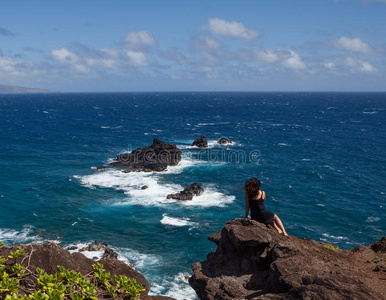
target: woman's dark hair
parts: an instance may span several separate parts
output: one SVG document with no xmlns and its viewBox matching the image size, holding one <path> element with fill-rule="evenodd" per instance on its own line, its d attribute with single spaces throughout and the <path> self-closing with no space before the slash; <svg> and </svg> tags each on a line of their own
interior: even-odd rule
<svg viewBox="0 0 386 300">
<path fill-rule="evenodd" d="M 249 200 L 250 199 L 251 199 L 258 195 L 261 185 L 260 181 L 255 178 L 251 178 L 245 182 L 244 189 L 246 192 Z"/>
</svg>

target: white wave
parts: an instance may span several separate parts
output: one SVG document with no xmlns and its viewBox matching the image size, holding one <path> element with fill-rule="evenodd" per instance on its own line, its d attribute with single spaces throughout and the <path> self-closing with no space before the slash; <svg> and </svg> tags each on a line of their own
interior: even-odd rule
<svg viewBox="0 0 386 300">
<path fill-rule="evenodd" d="M 363 114 L 373 114 L 377 113 L 377 111 L 363 111 Z"/>
<path fill-rule="evenodd" d="M 339 236 L 335 236 L 325 233 L 322 235 L 329 239 L 340 240 L 345 240 L 349 239 L 347 237 Z"/>
<path fill-rule="evenodd" d="M 196 226 L 199 224 L 195 222 L 191 222 L 189 218 L 176 218 L 167 216 L 166 212 L 164 215 L 163 213 L 163 217 L 161 221 L 160 220 L 161 224 L 166 225 L 179 227 L 188 226 Z"/>
<path fill-rule="evenodd" d="M 195 196 L 191 201 L 183 201 L 166 199 L 167 195 L 181 191 L 185 188 L 179 184 L 175 184 L 163 180 L 162 173 L 151 173 L 139 172 L 125 173 L 116 169 L 107 169 L 103 172 L 99 172 L 89 175 L 82 176 L 74 175 L 73 177 L 77 179 L 82 185 L 91 189 L 100 188 L 111 188 L 117 190 L 123 191 L 127 197 L 113 203 L 113 205 L 133 205 L 154 206 L 163 205 L 174 202 L 184 206 L 190 206 L 209 207 L 213 206 L 224 207 L 225 205 L 234 201 L 235 197 L 218 192 L 215 187 L 204 187 L 205 191 L 201 196 Z M 197 162 L 185 160 L 179 166 L 171 167 L 164 173 L 171 173 L 176 174 L 181 173 L 183 169 L 189 166 L 197 165 Z M 145 185 L 147 187 L 142 189 Z"/>
<path fill-rule="evenodd" d="M 378 217 L 368 217 L 366 220 L 366 222 L 370 222 L 368 223 L 380 221 L 380 218 Z"/>
<path fill-rule="evenodd" d="M 235 200 L 235 196 L 231 195 L 226 195 L 222 193 L 217 191 L 216 188 L 212 187 L 204 187 L 204 192 L 202 195 L 198 196 L 194 196 L 192 200 L 185 201 L 175 200 L 166 200 L 171 202 L 175 202 L 182 206 L 187 206 L 210 207 L 214 207 L 212 206 L 220 207 L 224 207 L 228 204 L 233 202 Z"/>
<path fill-rule="evenodd" d="M 290 146 L 286 143 L 278 143 L 279 146 Z"/>
<path fill-rule="evenodd" d="M 32 231 L 34 227 L 29 225 L 25 225 L 21 231 L 15 230 L 14 229 L 0 228 L 0 241 L 7 243 L 13 244 L 14 243 L 19 244 L 24 244 L 34 242 L 34 243 L 38 243 L 42 242 L 42 239 L 38 236 L 34 236 Z"/>
<path fill-rule="evenodd" d="M 196 294 L 192 287 L 188 283 L 189 274 L 180 273 L 175 276 L 167 276 L 163 278 L 161 284 L 151 283 L 151 288 L 148 295 L 162 295 L 174 298 L 178 300 L 182 300 L 186 299 L 193 300 L 198 299 Z"/>
<path fill-rule="evenodd" d="M 199 123 L 195 126 L 211 126 L 216 125 L 216 123 Z"/>
<path fill-rule="evenodd" d="M 101 126 L 102 129 L 108 129 L 112 127 L 109 126 Z"/>
</svg>

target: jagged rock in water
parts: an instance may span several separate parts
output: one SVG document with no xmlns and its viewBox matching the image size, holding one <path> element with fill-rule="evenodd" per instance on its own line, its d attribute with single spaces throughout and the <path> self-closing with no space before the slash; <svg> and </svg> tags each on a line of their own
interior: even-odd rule
<svg viewBox="0 0 386 300">
<path fill-rule="evenodd" d="M 202 136 L 198 138 L 193 141 L 192 146 L 197 146 L 199 148 L 207 148 L 208 146 L 207 140 L 205 135 L 200 135 Z"/>
<path fill-rule="evenodd" d="M 286 237 L 258 222 L 247 218 L 241 218 L 227 222 L 222 231 L 214 234 L 208 238 L 219 246 L 214 253 L 209 253 L 206 261 L 192 264 L 193 274 L 188 281 L 201 299 L 317 299 L 383 299 L 386 294 L 385 273 L 380 271 L 374 272 L 374 266 L 366 262 L 372 257 L 379 257 L 379 252 L 372 251 L 370 246 L 364 246 L 350 250 L 340 250 L 328 244 L 311 240 L 301 239 L 291 236 Z M 383 252 L 383 260 L 386 255 Z"/>
<path fill-rule="evenodd" d="M 201 183 L 193 183 L 185 188 L 184 190 L 173 194 L 169 194 L 167 197 L 167 199 L 173 199 L 185 201 L 188 200 L 192 200 L 193 198 L 193 196 L 201 196 L 204 191 L 204 190 Z"/>
<path fill-rule="evenodd" d="M 167 166 L 173 166 L 178 164 L 181 160 L 181 151 L 177 148 L 175 144 L 170 143 L 168 144 L 155 138 L 152 145 L 144 148 L 138 148 L 130 153 L 127 153 L 118 155 L 114 162 L 110 163 L 109 166 L 114 167 L 126 167 L 143 170 L 150 171 L 163 171 L 167 169 Z"/>
<path fill-rule="evenodd" d="M 223 145 L 232 144 L 232 142 L 230 141 L 231 140 L 225 137 L 223 137 L 221 138 L 217 141 L 218 144 Z"/>
</svg>

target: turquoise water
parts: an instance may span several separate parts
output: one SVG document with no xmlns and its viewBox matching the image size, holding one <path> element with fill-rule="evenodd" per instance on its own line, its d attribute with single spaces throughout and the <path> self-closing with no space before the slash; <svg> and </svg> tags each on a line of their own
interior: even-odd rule
<svg viewBox="0 0 386 300">
<path fill-rule="evenodd" d="M 194 299 L 195 295 L 184 276 L 191 274 L 190 264 L 203 260 L 216 246 L 207 240 L 207 236 L 221 229 L 227 220 L 244 216 L 243 184 L 250 176 L 259 178 L 267 195 L 266 207 L 280 216 L 289 234 L 330 242 L 344 249 L 371 243 L 385 235 L 386 93 L 112 93 L 88 94 L 0 95 L 0 167 L 0 239 L 8 244 L 34 242 L 57 241 L 64 247 L 84 244 L 97 240 L 106 242 L 120 254 L 120 258 L 134 264 L 152 284 L 152 293 L 168 295 L 181 299 Z M 123 173 L 115 168 L 97 172 L 96 167 L 105 166 L 118 154 L 150 145 L 155 137 L 169 143 L 175 143 L 182 151 L 183 158 L 179 165 L 161 173 Z M 194 182 L 202 182 L 205 193 L 189 202 L 166 200 L 166 195 L 180 190 Z M 203 150 L 189 146 L 202 133 L 208 137 L 210 148 Z M 215 143 L 221 137 L 231 138 L 233 144 L 225 147 Z M 141 191 L 143 184 L 150 188 Z"/>
</svg>

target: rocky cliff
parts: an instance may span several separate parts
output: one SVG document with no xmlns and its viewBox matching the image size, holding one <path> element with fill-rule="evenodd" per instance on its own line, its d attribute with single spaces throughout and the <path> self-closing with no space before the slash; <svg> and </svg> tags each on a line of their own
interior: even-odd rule
<svg viewBox="0 0 386 300">
<path fill-rule="evenodd" d="M 384 299 L 386 292 L 385 254 L 386 246 L 386 237 L 371 246 L 363 246 L 348 250 L 341 250 L 329 244 L 290 236 L 286 237 L 260 223 L 250 219 L 242 218 L 227 222 L 223 230 L 210 236 L 209 239 L 218 245 L 217 250 L 213 253 L 208 254 L 206 261 L 192 264 L 193 274 L 189 281 L 191 285 L 201 299 L 370 299 Z"/>
</svg>

